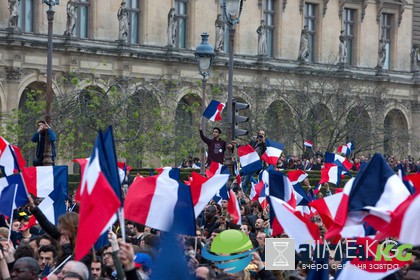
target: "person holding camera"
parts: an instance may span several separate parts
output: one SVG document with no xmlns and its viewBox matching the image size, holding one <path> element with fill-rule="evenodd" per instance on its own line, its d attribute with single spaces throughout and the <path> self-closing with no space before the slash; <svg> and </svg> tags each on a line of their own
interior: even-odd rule
<svg viewBox="0 0 420 280">
<path fill-rule="evenodd" d="M 36 157 L 33 162 L 34 167 L 35 166 L 43 166 L 44 155 L 45 147 L 45 141 L 46 133 L 50 134 L 49 135 L 49 140 L 51 144 L 52 158 L 53 166 L 54 164 L 56 154 L 55 147 L 56 136 L 46 121 L 42 120 L 41 120 L 37 122 L 37 126 L 38 128 L 36 133 L 32 136 L 31 141 L 37 143 L 36 152 Z"/>
</svg>

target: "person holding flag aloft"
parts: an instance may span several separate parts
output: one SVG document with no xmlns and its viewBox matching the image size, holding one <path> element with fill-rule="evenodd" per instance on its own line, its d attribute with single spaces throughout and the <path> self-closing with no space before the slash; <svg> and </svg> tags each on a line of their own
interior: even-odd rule
<svg viewBox="0 0 420 280">
<path fill-rule="evenodd" d="M 219 127 L 214 127 L 213 130 L 213 138 L 211 139 L 206 137 L 203 133 L 201 123 L 200 125 L 200 129 L 199 130 L 202 141 L 206 143 L 208 147 L 208 149 L 207 154 L 208 152 L 207 161 L 207 165 L 210 165 L 211 162 L 217 162 L 221 164 L 223 164 L 224 160 L 224 154 L 226 150 L 226 148 L 232 149 L 233 148 L 232 144 L 227 144 L 226 141 L 225 141 L 221 139 L 221 135 L 222 131 Z"/>
</svg>

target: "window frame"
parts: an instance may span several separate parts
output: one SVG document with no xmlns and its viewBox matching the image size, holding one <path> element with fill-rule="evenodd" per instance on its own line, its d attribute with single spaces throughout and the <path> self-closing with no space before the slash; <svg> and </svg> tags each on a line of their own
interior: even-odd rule
<svg viewBox="0 0 420 280">
<path fill-rule="evenodd" d="M 319 10 L 319 4 L 315 3 L 305 3 L 303 9 L 304 7 L 304 25 L 308 25 L 309 35 L 309 46 L 310 48 L 309 57 L 308 61 L 312 62 L 316 62 L 317 58 L 316 54 L 317 46 L 316 47 L 317 41 L 318 16 Z M 311 14 L 308 14 L 308 10 L 311 10 Z M 311 9 L 308 8 L 311 7 L 313 8 Z"/>
<path fill-rule="evenodd" d="M 34 31 L 34 1 L 32 0 L 20 0 L 19 5 L 19 9 L 18 26 L 22 32 L 27 33 L 33 33 Z M 27 30 L 27 20 L 26 16 L 28 8 L 29 9 L 30 9 L 29 13 L 30 13 L 29 27 L 28 29 L 30 30 Z M 26 7 L 28 3 L 30 3 L 30 7 Z M 24 17 L 21 15 L 25 15 Z"/>
<path fill-rule="evenodd" d="M 129 26 L 129 35 L 127 39 L 129 44 L 140 44 L 140 25 L 141 13 L 140 4 L 141 6 L 140 0 L 126 0 L 127 2 L 127 6 L 126 8 L 128 12 Z M 134 14 L 137 15 L 137 25 L 135 30 L 133 30 L 133 23 L 132 19 Z M 133 8 L 133 2 L 137 3 L 136 7 L 138 8 Z M 133 41 L 133 37 L 135 35 L 136 39 L 137 40 Z"/>
<path fill-rule="evenodd" d="M 90 23 L 90 14 L 91 0 L 73 0 L 74 4 L 77 8 L 77 19 L 76 24 L 75 31 L 73 35 L 78 38 L 81 39 L 89 39 L 90 37 L 90 27 L 89 29 Z M 81 24 L 85 19 L 85 29 L 86 35 L 82 37 L 81 34 L 81 28 L 82 24 Z M 86 10 L 86 18 L 82 16 L 82 7 L 87 9 Z M 81 20 L 84 19 L 83 21 Z"/>
<path fill-rule="evenodd" d="M 188 0 L 175 0 L 176 22 L 176 27 L 177 25 L 176 32 L 176 47 L 179 48 L 183 49 L 187 48 L 188 32 Z M 181 34 L 181 28 L 183 29 L 183 33 L 184 35 L 182 39 L 179 35 Z M 183 7 L 184 13 L 180 14 L 181 7 Z M 183 28 L 182 25 L 182 21 L 184 24 Z"/>
<path fill-rule="evenodd" d="M 343 25 L 343 29 L 345 33 L 346 40 L 347 56 L 347 61 L 346 61 L 349 65 L 353 65 L 355 62 L 355 47 L 357 22 L 356 20 L 357 14 L 357 10 L 352 8 L 346 8 L 348 7 L 344 8 Z M 351 28 L 348 27 L 350 26 Z"/>
<path fill-rule="evenodd" d="M 381 14 L 381 18 L 380 22 L 381 24 L 380 28 L 381 32 L 380 34 L 380 38 L 383 39 L 386 45 L 386 57 L 383 69 L 388 70 L 390 70 L 392 65 L 391 62 L 391 53 L 393 45 L 392 43 L 393 41 L 394 24 L 395 18 L 395 14 L 386 12 L 385 12 Z"/>
<path fill-rule="evenodd" d="M 267 56 L 272 57 L 274 57 L 275 27 L 275 9 L 276 1 L 274 0 L 264 0 L 264 19 L 266 24 L 267 32 Z M 270 2 L 271 4 L 271 9 L 269 6 L 268 8 Z"/>
</svg>

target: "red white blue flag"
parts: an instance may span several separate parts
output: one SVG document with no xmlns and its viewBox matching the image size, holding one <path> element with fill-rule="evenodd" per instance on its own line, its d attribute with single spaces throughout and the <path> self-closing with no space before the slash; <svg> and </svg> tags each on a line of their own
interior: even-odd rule
<svg viewBox="0 0 420 280">
<path fill-rule="evenodd" d="M 3 174 L 7 176 L 15 173 L 21 171 L 26 164 L 26 162 L 22 156 L 19 148 L 15 146 L 10 144 L 2 137 L 0 137 L 0 169 L 2 170 Z"/>
<path fill-rule="evenodd" d="M 283 200 L 273 196 L 270 196 L 270 210 L 272 208 L 276 218 L 286 234 L 291 238 L 295 239 L 295 248 L 298 252 L 303 249 L 299 247 L 302 244 L 307 244 L 309 240 L 320 240 L 319 230 L 317 225 L 311 222 L 306 218 L 302 214 L 302 213 L 296 210 L 291 206 Z"/>
<path fill-rule="evenodd" d="M 242 224 L 240 206 L 238 200 L 236 197 L 236 196 L 232 189 L 230 189 L 229 192 L 229 198 L 228 202 L 227 211 L 231 216 L 232 217 L 232 221 L 234 224 L 238 225 Z"/>
<path fill-rule="evenodd" d="M 115 172 L 111 172 L 115 178 L 111 181 L 119 183 L 117 163 L 114 155 L 108 154 L 114 152 L 107 148 L 105 141 L 114 139 L 105 137 L 100 130 L 91 155 L 82 173 L 80 188 L 78 190 L 78 195 L 80 203 L 78 232 L 76 241 L 75 252 L 75 259 L 79 260 L 89 253 L 90 250 L 103 232 L 109 227 L 110 222 L 121 205 L 121 201 L 113 188 L 109 179 L 105 176 L 105 172 L 109 171 L 110 162 L 114 157 Z"/>
<path fill-rule="evenodd" d="M 246 146 L 240 146 L 238 149 L 238 154 L 241 165 L 241 172 L 243 175 L 252 174 L 262 169 L 262 164 L 259 156 L 257 152 L 249 145 L 244 145 Z"/>
<path fill-rule="evenodd" d="M 326 238 L 335 236 L 341 233 L 342 237 L 349 237 L 360 236 L 350 232 L 344 236 L 343 232 L 343 226 L 351 224 L 353 229 L 363 226 L 363 222 L 368 222 L 375 230 L 381 230 L 391 221 L 391 214 L 410 194 L 406 187 L 394 172 L 381 154 L 375 154 L 371 160 L 361 168 L 356 177 L 349 180 L 344 188 L 343 197 L 332 228 L 327 231 Z"/>
<path fill-rule="evenodd" d="M 306 178 L 307 178 L 308 174 L 302 170 L 298 169 L 297 170 L 293 170 L 288 172 L 287 175 L 292 184 L 293 185 L 294 185 L 301 182 Z"/>
<path fill-rule="evenodd" d="M 195 236 L 195 224 L 194 207 L 189 186 L 182 183 L 178 182 L 180 169 L 174 168 L 163 168 L 160 174 L 153 176 L 138 179 L 132 183 L 127 193 L 124 208 L 125 218 L 132 221 L 163 231 L 171 231 L 175 233 Z"/>
<path fill-rule="evenodd" d="M 222 112 L 225 106 L 225 104 L 215 100 L 212 100 L 203 113 L 203 116 L 208 119 L 212 121 L 218 121 L 222 120 L 221 112 Z"/>
<path fill-rule="evenodd" d="M 268 203 L 266 195 L 266 185 L 263 180 L 261 180 L 257 183 L 253 176 L 252 178 L 251 176 L 251 189 L 249 199 L 250 197 L 251 201 L 258 201 L 263 209 L 265 209 L 268 205 Z"/>
<path fill-rule="evenodd" d="M 229 178 L 230 174 L 219 174 L 215 175 L 210 178 L 204 177 L 193 171 L 191 175 L 191 180 L 189 180 L 189 184 L 191 191 L 192 198 L 194 207 L 195 217 L 197 218 L 208 203 L 216 194 L 227 182 Z"/>
<path fill-rule="evenodd" d="M 318 184 L 320 185 L 326 182 L 332 183 L 338 186 L 340 182 L 342 171 L 342 167 L 331 163 L 325 163 L 324 167 L 321 171 L 321 179 Z"/>
<path fill-rule="evenodd" d="M 325 154 L 325 162 L 330 163 L 334 163 L 338 160 L 343 166 L 346 170 L 350 171 L 353 166 L 353 164 L 348 160 L 342 156 L 333 153 L 327 152 Z"/>
<path fill-rule="evenodd" d="M 312 148 L 313 147 L 313 143 L 311 141 L 307 140 L 304 141 L 304 146 L 310 148 Z"/>
<path fill-rule="evenodd" d="M 27 167 L 22 170 L 22 173 L 28 192 L 35 196 L 43 199 L 39 206 L 40 209 L 52 224 L 57 224 L 58 218 L 66 212 L 65 200 L 68 195 L 68 166 L 40 166 L 36 167 Z"/>
<path fill-rule="evenodd" d="M 0 213 L 8 217 L 12 217 L 13 213 L 13 210 L 19 207 L 23 206 L 28 203 L 27 191 L 26 191 L 21 174 L 12 174 L 14 175 L 7 176 L 0 178 Z"/>
<path fill-rule="evenodd" d="M 276 166 L 279 159 L 284 149 L 284 144 L 277 142 L 272 140 L 266 139 L 265 144 L 266 142 L 266 150 L 262 156 L 260 158 L 269 164 Z"/>
</svg>

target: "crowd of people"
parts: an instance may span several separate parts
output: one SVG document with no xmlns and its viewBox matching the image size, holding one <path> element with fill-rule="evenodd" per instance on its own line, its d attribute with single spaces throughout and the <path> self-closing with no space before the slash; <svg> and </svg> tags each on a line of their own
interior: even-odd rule
<svg viewBox="0 0 420 280">
<path fill-rule="evenodd" d="M 69 208 L 67 213 L 60 217 L 57 226 L 50 224 L 31 198 L 28 206 L 15 212 L 10 227 L 4 216 L 0 216 L 0 279 L 6 280 L 11 279 L 27 280 L 46 279 L 86 280 L 91 279 L 152 279 L 155 271 L 163 268 L 154 266 L 162 248 L 162 243 L 165 233 L 137 223 L 126 221 L 124 239 L 118 222 L 108 232 L 108 244 L 91 252 L 80 261 L 73 260 L 78 224 L 78 213 L 69 211 L 76 208 Z M 178 236 L 178 242 L 185 259 L 185 268 L 192 279 L 305 279 L 309 271 L 308 262 L 298 262 L 294 271 L 271 271 L 265 269 L 265 240 L 271 236 L 269 217 L 269 208 L 263 209 L 258 201 L 253 201 L 239 188 L 235 188 L 237 198 L 240 203 L 242 223 L 238 225 L 234 224 L 227 210 L 228 203 L 225 199 L 218 203 L 210 202 L 196 220 L 196 236 Z M 226 273 L 214 266 L 212 262 L 202 257 L 201 252 L 204 246 L 210 246 L 215 237 L 226 229 L 240 230 L 248 236 L 256 250 L 249 265 L 241 272 L 232 274 Z M 407 277 L 403 275 L 420 275 L 420 248 L 413 248 L 412 253 L 414 262 L 396 273 L 393 277 L 386 279 L 420 279 Z M 325 227 L 320 216 L 314 215 L 311 220 L 319 229 L 322 236 L 325 232 Z M 35 215 L 40 225 L 27 228 L 29 215 Z M 334 279 L 336 271 L 332 265 L 335 260 L 330 260 L 330 279 Z M 277 238 L 288 237 L 283 232 Z"/>
<path fill-rule="evenodd" d="M 104 279 L 156 279 L 155 275 L 165 267 L 157 266 L 167 233 L 127 220 L 124 224 L 114 223 L 107 233 L 107 242 L 92 249 L 89 254 L 79 261 L 74 260 L 75 247 L 79 218 L 77 203 L 68 200 L 67 212 L 58 219 L 57 225 L 52 224 L 38 207 L 39 201 L 35 198 L 29 196 L 29 205 L 15 210 L 13 216 L 8 218 L 0 214 L 0 280 L 33 280 L 42 279 L 77 280 Z M 228 201 L 223 199 L 218 202 L 211 200 L 196 220 L 196 236 L 184 236 L 178 235 L 177 242 L 183 253 L 185 267 L 179 266 L 180 270 L 185 269 L 189 279 L 306 279 L 311 261 L 303 262 L 298 260 L 294 271 L 272 271 L 265 269 L 265 246 L 266 238 L 273 237 L 280 238 L 288 236 L 284 233 L 271 237 L 269 206 L 264 209 L 258 201 L 252 201 L 249 196 L 249 189 L 237 186 L 232 186 L 240 206 L 242 224 L 235 224 L 228 210 Z M 201 252 L 205 246 L 210 246 L 217 235 L 227 229 L 241 230 L 251 241 L 255 250 L 252 254 L 252 259 L 245 269 L 237 273 L 229 273 L 217 268 L 212 262 L 202 257 Z M 312 157 L 307 158 L 281 156 L 277 165 L 278 169 L 320 170 L 324 163 L 323 154 L 317 150 Z M 213 138 L 207 138 L 201 133 L 202 140 L 209 146 L 208 156 L 209 162 L 214 161 L 223 163 L 223 156 L 226 148 L 233 148 L 234 143 L 226 144 L 220 137 L 222 131 L 216 127 L 213 131 Z M 385 279 L 420 279 L 420 247 L 415 247 L 411 250 L 413 262 Z M 401 163 L 407 172 L 419 172 L 419 162 L 410 157 L 400 162 L 390 155 L 387 159 L 392 168 Z M 265 152 L 265 132 L 260 130 L 257 137 L 250 144 L 260 156 Z M 321 217 L 315 213 L 310 219 L 318 228 L 322 237 L 326 229 Z M 353 167 L 356 172 L 368 158 L 361 156 L 353 159 Z M 184 168 L 199 168 L 199 158 L 188 160 Z M 331 259 L 329 265 L 329 276 L 332 280 L 337 272 L 332 264 L 337 260 Z M 29 221 L 33 214 L 39 225 L 28 227 Z M 39 131 L 48 131 L 49 127 L 43 123 L 39 123 Z M 327 183 L 325 195 L 332 195 Z M 243 176 L 243 186 L 251 178 Z M 309 180 L 305 179 L 303 184 L 310 188 Z M 295 258 L 300 259 L 298 253 Z"/>
</svg>

